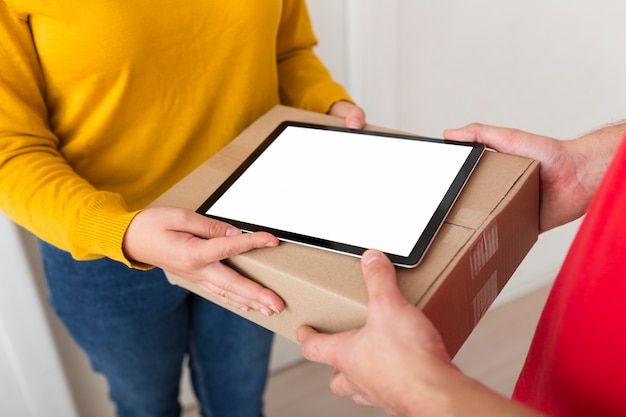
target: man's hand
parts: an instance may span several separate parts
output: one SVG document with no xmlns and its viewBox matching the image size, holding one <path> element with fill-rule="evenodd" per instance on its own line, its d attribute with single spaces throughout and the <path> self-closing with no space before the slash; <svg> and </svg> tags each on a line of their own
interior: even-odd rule
<svg viewBox="0 0 626 417">
<path fill-rule="evenodd" d="M 455 371 L 439 334 L 422 312 L 406 300 L 397 286 L 395 268 L 382 252 L 369 250 L 362 257 L 362 267 L 369 298 L 369 310 L 367 322 L 363 328 L 335 335 L 324 335 L 307 326 L 300 327 L 296 332 L 305 358 L 336 367 L 331 382 L 331 389 L 337 396 L 351 396 L 357 404 L 380 406 L 393 415 L 406 415 L 405 402 L 413 403 L 420 401 L 420 392 L 412 392 L 416 371 L 426 380 L 437 377 L 429 374 L 432 369 L 449 368 Z"/>
<path fill-rule="evenodd" d="M 357 404 L 381 407 L 392 416 L 416 417 L 451 416 L 515 416 L 536 417 L 541 415 L 520 404 L 503 397 L 463 374 L 451 361 L 439 334 L 427 317 L 416 307 L 407 301 L 397 286 L 395 268 L 382 252 L 369 250 L 362 257 L 362 267 L 369 300 L 367 321 L 363 328 L 333 335 L 320 334 L 309 326 L 302 326 L 297 331 L 297 337 L 304 355 L 307 359 L 336 367 L 331 380 L 331 389 L 337 396 L 351 396 Z"/>
<path fill-rule="evenodd" d="M 540 231 L 543 232 L 577 219 L 585 213 L 623 136 L 626 124 L 610 126 L 573 140 L 559 140 L 514 129 L 495 127 L 475 123 L 462 128 L 447 130 L 443 133 L 446 139 L 462 141 L 480 142 L 498 151 L 540 161 L 541 194 Z"/>
</svg>

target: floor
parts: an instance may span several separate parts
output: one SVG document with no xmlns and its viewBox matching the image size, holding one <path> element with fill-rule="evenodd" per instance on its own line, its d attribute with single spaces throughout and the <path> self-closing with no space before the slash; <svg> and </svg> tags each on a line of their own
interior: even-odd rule
<svg viewBox="0 0 626 417">
<path fill-rule="evenodd" d="M 519 299 L 488 311 L 454 359 L 455 363 L 467 374 L 481 381 L 488 386 L 504 395 L 510 395 L 521 367 L 540 313 L 550 288 L 542 288 Z M 321 416 L 330 417 L 382 417 L 386 415 L 383 411 L 353 404 L 350 399 L 335 397 L 328 388 L 328 383 L 332 370 L 327 366 L 303 362 L 271 375 L 266 395 L 266 417 L 317 417 Z M 197 409 L 189 409 L 182 417 L 199 417 Z"/>
</svg>

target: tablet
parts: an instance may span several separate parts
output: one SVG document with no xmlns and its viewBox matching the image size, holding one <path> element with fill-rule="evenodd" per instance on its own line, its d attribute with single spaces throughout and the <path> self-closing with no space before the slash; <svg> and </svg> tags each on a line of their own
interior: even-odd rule
<svg viewBox="0 0 626 417">
<path fill-rule="evenodd" d="M 351 129 L 290 121 L 281 123 L 238 168 L 197 210 L 201 214 L 227 222 L 247 232 L 266 231 L 283 240 L 357 256 L 370 247 L 385 252 L 394 264 L 406 267 L 418 265 L 483 153 L 484 145 L 405 135 Z"/>
</svg>

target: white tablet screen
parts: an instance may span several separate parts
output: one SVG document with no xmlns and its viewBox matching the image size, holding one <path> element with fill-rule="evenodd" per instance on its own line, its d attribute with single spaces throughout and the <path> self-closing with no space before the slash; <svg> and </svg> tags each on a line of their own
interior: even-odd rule
<svg viewBox="0 0 626 417">
<path fill-rule="evenodd" d="M 460 190 L 461 185 L 450 201 L 444 202 L 453 184 L 477 147 L 466 144 L 460 145 L 432 139 L 384 136 L 370 132 L 364 135 L 351 130 L 320 128 L 309 125 L 288 125 L 282 127 L 266 148 L 246 162 L 227 186 L 220 190 L 208 207 L 203 206 L 203 214 L 244 225 L 244 229 L 278 231 L 362 249 L 374 248 L 401 258 L 409 258 L 443 201 L 446 214 Z M 278 238 L 299 241 L 278 233 Z M 443 220 L 445 213 L 437 223 L 433 236 Z M 472 165 L 466 177 L 477 162 L 475 157 Z M 248 229 L 245 225 L 260 226 Z"/>
</svg>

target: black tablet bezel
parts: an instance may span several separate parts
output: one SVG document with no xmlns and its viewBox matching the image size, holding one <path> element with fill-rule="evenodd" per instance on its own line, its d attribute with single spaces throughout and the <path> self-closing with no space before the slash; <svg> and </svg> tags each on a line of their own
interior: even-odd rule
<svg viewBox="0 0 626 417">
<path fill-rule="evenodd" d="M 226 222 L 246 232 L 265 231 L 271 233 L 280 240 L 297 243 L 355 256 L 360 256 L 368 249 L 341 242 L 335 242 L 320 238 L 262 226 L 236 220 L 207 214 L 212 205 L 219 199 L 286 128 L 290 126 L 350 133 L 360 135 L 370 135 L 378 137 L 424 141 L 450 145 L 472 147 L 471 151 L 438 206 L 421 235 L 416 241 L 412 250 L 408 256 L 386 253 L 389 258 L 395 265 L 405 267 L 414 267 L 419 264 L 473 171 L 485 149 L 485 145 L 474 143 L 453 141 L 403 134 L 365 130 L 360 130 L 295 121 L 285 121 L 280 124 L 221 185 L 216 191 L 211 194 L 197 210 L 201 215 Z"/>
</svg>

